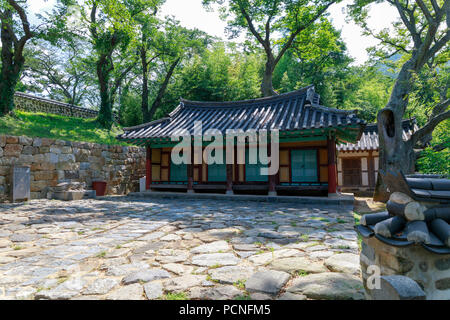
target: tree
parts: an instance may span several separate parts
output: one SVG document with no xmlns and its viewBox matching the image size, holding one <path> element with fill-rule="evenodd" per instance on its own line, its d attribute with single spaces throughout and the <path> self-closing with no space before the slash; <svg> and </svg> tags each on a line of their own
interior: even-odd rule
<svg viewBox="0 0 450 320">
<path fill-rule="evenodd" d="M 61 18 L 65 12 L 68 1 L 62 0 L 57 3 L 52 15 L 47 15 L 46 17 L 40 16 L 42 24 L 34 28 L 29 21 L 27 10 L 27 1 L 23 0 L 0 0 L 1 39 L 2 46 L 1 52 L 0 89 L 0 116 L 6 115 L 14 109 L 14 94 L 22 72 L 25 61 L 24 53 L 25 47 L 30 39 L 44 36 L 47 33 L 55 33 L 55 29 L 52 30 L 52 26 L 60 27 Z"/>
<path fill-rule="evenodd" d="M 30 86 L 31 91 L 36 91 L 41 92 L 46 91 L 50 98 L 63 101 L 75 105 L 83 104 L 83 100 L 92 90 L 92 76 L 86 60 L 88 43 L 77 37 L 69 39 L 58 39 L 56 45 L 52 45 L 45 41 L 38 41 L 27 49 L 26 62 L 24 68 L 25 80 Z"/>
<path fill-rule="evenodd" d="M 113 121 L 113 107 L 115 96 L 122 82 L 135 65 L 137 61 L 136 57 L 137 43 L 134 37 L 137 31 L 137 26 L 136 17 L 143 14 L 151 12 L 159 5 L 160 1 L 156 0 L 110 0 L 106 1 L 92 0 L 87 0 L 81 6 L 81 12 L 83 19 L 87 24 L 90 40 L 93 46 L 96 57 L 96 71 L 98 82 L 100 97 L 100 107 L 98 121 L 104 128 L 111 128 Z"/>
<path fill-rule="evenodd" d="M 215 42 L 204 50 L 197 52 L 191 57 L 184 58 L 181 66 L 174 75 L 172 80 L 169 84 L 165 95 L 160 106 L 156 112 L 154 118 L 161 117 L 172 111 L 175 106 L 179 104 L 180 97 L 190 100 L 199 101 L 223 101 L 251 99 L 259 94 L 261 77 L 261 68 L 263 59 L 263 55 L 260 51 L 254 52 L 243 52 L 239 46 L 231 43 Z M 165 73 L 161 73 L 160 79 L 156 81 L 156 84 L 160 83 Z M 153 95 L 157 94 L 156 90 Z"/>
<path fill-rule="evenodd" d="M 228 23 L 228 30 L 232 36 L 236 36 L 241 30 L 247 30 L 247 34 L 253 36 L 263 48 L 266 56 L 265 68 L 261 85 L 261 94 L 264 96 L 270 96 L 278 93 L 273 88 L 272 79 L 275 68 L 287 50 L 291 47 L 298 36 L 309 27 L 315 23 L 317 19 L 323 15 L 331 4 L 337 2 L 337 0 L 315 0 L 311 1 L 305 0 L 229 0 L 226 6 L 221 7 L 222 16 L 225 19 L 229 18 Z M 208 6 L 214 3 L 224 4 L 225 0 L 203 0 L 203 3 Z M 272 38 L 273 34 L 281 34 L 281 38 L 277 39 Z"/>
<path fill-rule="evenodd" d="M 377 33 L 371 30 L 368 26 L 366 20 L 368 14 L 367 6 L 376 1 L 368 0 L 356 0 L 354 4 L 350 6 L 350 12 L 358 24 L 364 27 L 367 33 L 376 36 L 381 42 L 378 53 L 385 56 L 391 56 L 400 53 L 402 57 L 402 63 L 386 106 L 378 112 L 377 119 L 379 135 L 380 153 L 380 169 L 387 170 L 391 169 L 400 170 L 406 174 L 415 171 L 415 154 L 413 148 L 417 142 L 431 133 L 439 123 L 446 119 L 450 118 L 448 91 L 442 95 L 443 99 L 433 107 L 428 121 L 407 141 L 403 141 L 401 124 L 411 96 L 414 90 L 414 84 L 417 78 L 426 66 L 432 66 L 434 61 L 439 60 L 439 55 L 448 52 L 448 42 L 450 38 L 450 0 L 440 1 L 433 0 L 427 1 L 387 0 L 398 12 L 400 20 L 394 24 L 394 31 L 384 30 Z M 383 186 L 380 181 L 377 185 L 376 197 L 382 199 Z"/>
<path fill-rule="evenodd" d="M 144 122 L 151 121 L 156 111 L 160 106 L 164 95 L 167 89 L 169 82 L 173 75 L 177 67 L 184 58 L 190 56 L 194 53 L 207 47 L 210 38 L 207 34 L 196 29 L 192 30 L 187 29 L 180 26 L 179 22 L 167 16 L 164 22 L 156 20 L 163 28 L 158 29 L 147 20 L 142 25 L 142 42 L 140 48 L 140 53 L 142 68 L 142 110 Z M 154 84 L 158 89 L 155 97 L 149 109 L 149 96 L 148 81 L 149 72 L 153 72 L 159 82 Z"/>
<path fill-rule="evenodd" d="M 342 96 L 343 82 L 349 77 L 351 60 L 346 51 L 346 45 L 342 40 L 340 34 L 325 17 L 321 17 L 317 22 L 309 27 L 296 38 L 291 47 L 280 60 L 273 74 L 273 84 L 275 89 L 279 92 L 289 92 L 314 83 L 315 90 L 321 95 L 321 103 L 329 107 L 342 108 L 343 100 Z"/>
</svg>

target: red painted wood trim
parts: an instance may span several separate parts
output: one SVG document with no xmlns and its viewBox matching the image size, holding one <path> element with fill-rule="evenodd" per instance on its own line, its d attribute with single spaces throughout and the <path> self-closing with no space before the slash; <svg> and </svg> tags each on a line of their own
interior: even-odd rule
<svg viewBox="0 0 450 320">
<path fill-rule="evenodd" d="M 149 190 L 152 182 L 152 171 L 151 154 L 151 150 L 150 146 L 147 146 L 146 151 L 146 189 Z"/>
<path fill-rule="evenodd" d="M 329 139 L 327 139 L 328 161 L 328 193 L 332 194 L 336 193 L 337 187 L 337 173 L 336 168 L 337 170 L 336 161 L 336 147 L 335 138 L 333 137 Z"/>
</svg>

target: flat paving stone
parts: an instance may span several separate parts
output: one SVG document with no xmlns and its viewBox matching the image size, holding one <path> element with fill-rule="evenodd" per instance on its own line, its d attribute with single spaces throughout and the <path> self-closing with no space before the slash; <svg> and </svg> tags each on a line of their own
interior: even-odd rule
<svg viewBox="0 0 450 320">
<path fill-rule="evenodd" d="M 169 263 L 167 264 L 163 264 L 162 267 L 163 268 L 168 271 L 174 273 L 178 275 L 188 274 L 192 272 L 194 269 L 194 267 L 181 264 L 173 263 Z"/>
<path fill-rule="evenodd" d="M 216 241 L 198 246 L 190 250 L 190 252 L 194 254 L 207 253 L 211 253 L 228 251 L 230 249 L 228 244 L 227 242 L 222 240 L 223 241 Z"/>
<path fill-rule="evenodd" d="M 256 254 L 249 257 L 248 260 L 256 265 L 262 265 L 267 264 L 273 260 L 275 258 L 272 252 L 268 252 L 266 253 Z"/>
<path fill-rule="evenodd" d="M 67 300 L 79 294 L 84 286 L 86 282 L 81 279 L 77 278 L 73 278 L 64 282 L 53 289 L 49 290 L 43 290 L 36 293 L 35 298 L 36 299 L 61 300 Z"/>
<path fill-rule="evenodd" d="M 308 298 L 304 295 L 291 293 L 290 292 L 286 292 L 282 294 L 276 299 L 279 300 L 305 300 Z"/>
<path fill-rule="evenodd" d="M 156 299 L 160 297 L 164 294 L 163 290 L 163 286 L 162 283 L 158 282 L 151 282 L 144 284 L 144 291 L 147 298 L 148 299 Z"/>
<path fill-rule="evenodd" d="M 218 281 L 225 284 L 233 284 L 239 281 L 246 281 L 254 273 L 253 268 L 246 267 L 242 266 L 226 266 L 219 268 L 210 270 L 209 273 L 211 279 Z"/>
<path fill-rule="evenodd" d="M 207 267 L 215 266 L 236 265 L 239 261 L 240 259 L 235 256 L 234 254 L 230 253 L 211 253 L 209 254 L 205 254 L 197 255 L 192 258 L 192 264 L 200 266 L 209 266 Z"/>
<path fill-rule="evenodd" d="M 227 285 L 225 286 L 216 287 L 210 288 L 203 288 L 195 287 L 190 290 L 189 296 L 191 299 L 212 300 L 229 300 L 233 299 L 238 296 L 243 295 L 242 291 L 231 285 Z"/>
<path fill-rule="evenodd" d="M 287 292 L 298 294 L 302 294 L 312 299 L 339 300 L 357 300 L 364 299 L 363 286 L 361 279 L 355 276 L 341 273 L 326 272 L 326 273 L 313 274 L 302 277 L 296 278 L 288 289 L 287 287 Z"/>
<path fill-rule="evenodd" d="M 287 272 L 293 274 L 298 272 L 315 273 L 319 273 L 326 272 L 327 269 L 322 263 L 314 262 L 305 257 L 293 257 L 289 258 L 275 259 L 268 267 L 271 269 Z"/>
<path fill-rule="evenodd" d="M 330 257 L 324 261 L 324 264 L 330 271 L 347 273 L 352 274 L 359 275 L 360 271 L 360 259 L 359 255 L 350 253 L 342 253 L 340 254 L 336 254 Z"/>
<path fill-rule="evenodd" d="M 164 288 L 168 291 L 172 291 L 179 292 L 185 291 L 191 287 L 200 286 L 203 281 L 207 279 L 205 275 L 184 275 L 186 276 L 177 277 L 166 280 L 163 281 Z"/>
<path fill-rule="evenodd" d="M 144 299 L 143 294 L 143 287 L 141 284 L 135 283 L 134 284 L 128 285 L 121 287 L 118 289 L 107 295 L 106 299 L 109 300 L 142 300 Z"/>
<path fill-rule="evenodd" d="M 271 294 L 277 294 L 290 278 L 290 275 L 286 272 L 270 270 L 271 271 L 262 271 L 254 273 L 245 283 L 245 287 L 248 292 L 261 292 Z"/>
<path fill-rule="evenodd" d="M 122 196 L 66 202 L 62 201 L 34 200 L 20 204 L 0 204 L 0 286 L 5 289 L 7 299 L 156 299 L 169 292 L 183 292 L 189 295 L 209 299 L 246 299 L 249 293 L 251 299 L 274 299 L 291 295 L 298 301 L 307 295 L 299 292 L 285 292 L 286 284 L 292 284 L 307 273 L 320 272 L 324 274 L 337 273 L 349 276 L 355 271 L 348 267 L 344 258 L 338 259 L 336 252 L 344 251 L 358 256 L 358 247 L 354 229 L 351 208 L 315 206 L 302 204 L 194 199 L 184 202 L 174 199 L 141 199 Z M 244 291 L 243 284 L 251 289 Z M 340 223 L 339 218 L 349 223 Z"/>
<path fill-rule="evenodd" d="M 122 284 L 127 285 L 140 282 L 147 282 L 160 279 L 169 278 L 170 274 L 166 271 L 161 269 L 152 269 L 148 270 L 144 270 L 133 273 L 127 276 L 122 279 Z"/>
<path fill-rule="evenodd" d="M 120 283 L 117 279 L 105 278 L 103 279 L 97 279 L 85 289 L 82 293 L 85 295 L 102 295 L 107 293 Z"/>
<path fill-rule="evenodd" d="M 173 234 L 170 234 L 160 238 L 163 241 L 176 241 L 181 240 L 181 237 L 177 235 Z"/>
<path fill-rule="evenodd" d="M 6 239 L 0 239 L 0 248 L 6 248 L 10 246 L 11 246 L 12 242 L 10 240 Z"/>
<path fill-rule="evenodd" d="M 34 240 L 38 238 L 38 236 L 32 234 L 28 234 L 22 233 L 20 234 L 14 234 L 9 237 L 10 241 L 15 242 L 29 242 Z"/>
<path fill-rule="evenodd" d="M 253 300 L 273 300 L 273 296 L 262 293 L 256 292 L 250 294 L 250 299 Z"/>
</svg>

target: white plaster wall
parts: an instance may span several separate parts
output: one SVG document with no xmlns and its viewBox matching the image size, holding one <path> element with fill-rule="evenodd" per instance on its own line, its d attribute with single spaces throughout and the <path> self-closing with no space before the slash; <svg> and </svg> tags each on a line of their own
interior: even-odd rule
<svg viewBox="0 0 450 320">
<path fill-rule="evenodd" d="M 368 169 L 368 167 L 367 158 L 361 158 L 361 170 L 363 171 L 367 171 Z"/>
<path fill-rule="evenodd" d="M 366 172 L 362 172 L 362 184 L 363 186 L 367 186 L 369 185 L 368 178 L 368 173 Z"/>
</svg>

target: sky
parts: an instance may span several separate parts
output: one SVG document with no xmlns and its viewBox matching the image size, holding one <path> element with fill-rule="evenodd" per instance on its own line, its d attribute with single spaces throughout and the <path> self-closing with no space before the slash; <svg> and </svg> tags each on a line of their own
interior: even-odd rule
<svg viewBox="0 0 450 320">
<path fill-rule="evenodd" d="M 217 11 L 209 12 L 202 6 L 202 0 L 166 0 L 160 13 L 161 16 L 172 15 L 185 27 L 190 28 L 197 28 L 214 36 L 227 40 L 224 30 L 226 23 L 220 19 Z M 367 61 L 368 57 L 366 49 L 374 45 L 378 42 L 373 38 L 369 36 L 363 36 L 360 28 L 352 22 L 347 19 L 343 10 L 352 0 L 345 0 L 340 3 L 332 5 L 328 10 L 330 19 L 335 27 L 342 32 L 343 39 L 347 45 L 349 55 L 355 59 L 354 65 L 362 64 Z M 378 30 L 391 27 L 393 22 L 398 16 L 396 11 L 386 3 L 374 5 L 370 10 L 369 19 L 369 24 L 373 29 Z M 41 12 L 52 7 L 56 0 L 34 0 L 30 2 L 30 12 Z"/>
</svg>

